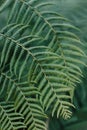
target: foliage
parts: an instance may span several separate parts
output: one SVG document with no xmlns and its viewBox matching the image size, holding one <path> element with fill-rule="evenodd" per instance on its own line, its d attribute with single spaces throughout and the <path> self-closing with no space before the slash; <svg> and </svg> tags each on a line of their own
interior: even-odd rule
<svg viewBox="0 0 87 130">
<path fill-rule="evenodd" d="M 53 120 L 49 122 L 50 126 L 50 130 L 52 128 L 58 128 L 58 130 L 78 130 L 82 129 L 86 130 L 87 128 L 87 124 L 86 126 L 87 122 L 87 68 L 85 67 L 84 66 L 83 71 L 84 78 L 82 78 L 82 83 L 78 85 L 77 89 L 75 90 L 75 94 L 74 103 L 76 107 L 76 110 L 72 112 L 74 113 L 71 119 L 67 121 L 66 122 L 62 120 L 52 119 Z M 57 7 L 56 10 L 62 14 L 63 15 L 70 19 L 72 23 L 78 27 L 79 27 L 80 31 L 79 30 L 78 34 L 83 42 L 84 42 L 85 46 L 84 50 L 86 53 L 87 55 L 87 35 L 86 37 L 87 29 L 87 0 L 72 0 L 74 1 L 70 0 L 65 0 L 67 1 L 62 0 L 62 3 L 58 3 L 60 2 L 55 0 L 57 4 L 56 3 Z M 84 61 L 87 63 L 87 60 Z"/>
<path fill-rule="evenodd" d="M 6 13 L 7 13 L 6 17 L 1 20 L 5 19 L 4 20 L 4 24 L 1 25 L 0 34 L 0 94 L 0 126 L 1 130 L 16 130 L 14 129 L 21 130 L 19 129 L 28 130 L 46 130 L 49 118 L 50 117 L 57 117 L 57 118 L 61 117 L 64 119 L 69 119 L 72 114 L 72 109 L 75 108 L 73 104 L 74 90 L 79 83 L 81 83 L 81 78 L 83 77 L 83 73 L 82 69 L 85 64 L 86 55 L 84 51 L 84 44 L 80 41 L 79 37 L 75 34 L 79 29 L 72 25 L 68 19 L 59 14 L 52 8 L 54 3 L 49 1 L 33 0 L 7 0 L 2 3 L 0 9 L 1 17 Z"/>
</svg>

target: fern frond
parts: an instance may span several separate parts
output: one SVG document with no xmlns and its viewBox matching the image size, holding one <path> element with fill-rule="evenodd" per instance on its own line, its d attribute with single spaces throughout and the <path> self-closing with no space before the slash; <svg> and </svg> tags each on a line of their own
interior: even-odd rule
<svg viewBox="0 0 87 130">
<path fill-rule="evenodd" d="M 9 15 L 8 25 L 0 31 L 0 40 L 2 44 L 0 58 L 0 70 L 2 86 L 1 94 L 5 90 L 6 86 L 5 87 L 6 82 L 9 82 L 8 87 L 9 87 L 7 96 L 10 101 L 15 89 L 14 99 L 16 108 L 18 112 L 22 114 L 25 118 L 25 124 L 28 126 L 29 130 L 39 130 L 46 129 L 45 124 L 43 120 L 44 116 L 44 111 L 51 110 L 52 117 L 56 113 L 57 117 L 61 116 L 66 119 L 70 117 L 72 113 L 69 109 L 75 106 L 72 104 L 74 89 L 77 83 L 81 82 L 82 72 L 80 64 L 86 66 L 84 62 L 81 58 L 85 58 L 86 56 L 82 49 L 83 44 L 78 37 L 74 34 L 72 30 L 78 30 L 78 28 L 74 27 L 67 19 L 60 15 L 55 12 L 50 11 L 46 11 L 42 10 L 51 3 L 46 2 L 40 3 L 38 1 L 32 2 L 34 1 L 27 2 L 23 0 L 15 0 L 10 16 Z M 8 74 L 7 72 L 8 69 Z"/>
<path fill-rule="evenodd" d="M 22 122 L 24 118 L 23 118 L 21 114 L 20 114 L 15 111 L 13 103 L 7 102 L 8 103 L 4 102 L 0 102 L 0 128 L 4 130 L 9 129 L 7 130 L 12 130 L 13 128 L 13 130 L 22 128 L 26 128 L 26 127 L 23 122 Z"/>
<path fill-rule="evenodd" d="M 32 86 L 29 87 L 29 84 L 27 82 L 19 83 L 19 82 L 17 83 L 16 79 L 13 79 L 14 75 L 12 78 L 10 75 L 10 73 L 6 72 L 8 73 L 1 73 L 2 77 L 1 79 L 2 85 L 2 89 L 0 94 L 3 95 L 3 90 L 5 90 L 6 91 L 7 99 L 5 99 L 9 101 L 10 99 L 15 101 L 15 108 L 17 112 L 18 110 L 18 113 L 22 114 L 24 118 L 24 123 L 28 126 L 26 127 L 30 130 L 35 130 L 33 129 L 39 130 L 44 129 L 44 130 L 46 129 L 46 125 L 44 121 L 45 118 L 47 118 L 46 115 L 45 115 L 43 110 L 38 99 L 35 99 L 36 95 L 40 95 L 40 92 L 39 94 L 38 89 Z M 19 125 L 18 128 L 19 129 L 21 124 L 17 124 Z M 7 126 L 10 124 L 6 125 L 6 129 L 7 127 Z M 7 86 L 4 85 L 7 84 Z M 5 127 L 5 125 L 2 126 Z M 12 129 L 14 130 L 16 128 Z M 14 97 L 13 95 L 14 93 Z M 10 130 L 10 126 L 9 129 Z M 15 116 L 15 113 L 14 114 Z"/>
<path fill-rule="evenodd" d="M 40 92 L 42 93 L 40 97 L 42 98 L 40 99 L 44 101 L 43 105 L 46 110 L 51 106 L 55 99 L 55 103 L 56 103 L 58 99 L 59 102 L 58 107 L 60 105 L 62 94 L 61 97 L 57 95 L 60 95 L 57 92 L 59 82 L 63 80 L 64 76 L 66 79 L 63 83 L 61 82 L 61 85 L 68 83 L 67 77 L 69 76 L 65 74 L 61 71 L 61 73 L 58 69 L 60 68 L 54 68 L 52 71 L 52 67 L 50 68 L 48 68 L 49 64 L 51 67 L 51 64 L 50 57 L 53 62 L 55 61 L 55 57 L 57 59 L 61 59 L 61 57 L 58 57 L 58 55 L 50 51 L 49 52 L 45 46 L 43 47 L 45 48 L 41 47 L 42 48 L 38 51 L 37 52 L 36 50 L 38 50 L 39 46 L 35 47 L 30 47 L 28 50 L 28 45 L 27 47 L 23 45 L 27 45 L 24 43 L 21 43 L 12 38 L 12 36 L 8 36 L 7 34 L 0 33 L 3 37 L 5 40 L 5 37 L 7 42 L 7 39 L 10 40 L 10 45 L 9 43 L 7 47 L 9 48 L 8 51 L 10 52 L 11 47 L 11 43 L 13 45 L 14 43 L 14 48 L 15 46 L 12 56 L 13 54 L 13 56 L 10 62 L 10 69 L 12 74 L 13 65 L 14 66 L 18 66 L 22 60 L 20 59 L 23 58 L 23 55 L 26 54 L 25 62 L 22 64 L 24 65 L 19 68 L 21 69 L 13 67 L 15 68 L 15 72 L 18 72 L 19 70 L 19 79 L 21 78 L 20 73 L 22 73 L 21 70 L 23 71 L 26 63 L 31 62 L 30 70 L 32 70 L 33 71 L 29 71 L 29 78 L 30 76 L 29 82 L 37 82 L 35 83 L 40 85 L 38 87 Z M 14 58 L 16 55 L 16 51 L 19 50 L 20 47 L 22 53 L 19 53 L 18 58 L 19 59 Z M 3 64 L 0 66 L 4 66 L 6 63 L 10 53 L 8 53 L 7 52 L 4 65 Z M 11 96 L 15 87 L 14 84 L 11 90 L 10 88 L 9 97 L 10 99 L 10 94 Z M 67 100 L 67 98 L 71 99 L 71 96 L 67 97 L 66 93 L 64 93 L 64 97 L 65 96 Z M 54 86 L 54 88 L 52 85 L 55 81 L 57 85 L 57 87 Z M 48 63 L 46 68 L 43 68 L 43 66 L 47 63 Z M 4 46 L 3 50 L 7 50 L 5 46 Z M 70 103 L 69 105 L 67 101 L 67 104 L 70 108 Z M 56 76 L 60 77 L 62 78 L 56 78 Z M 43 78 L 45 81 L 45 83 L 43 82 Z M 20 106 L 20 101 L 18 105 Z M 57 65 L 57 63 L 53 64 L 56 65 Z M 32 57 L 29 59 L 27 58 Z M 52 98 L 50 101 L 51 96 Z M 52 77 L 50 76 L 51 74 L 52 76 Z M 10 33 L 9 30 L 8 32 Z M 43 51 L 44 48 L 44 53 Z M 28 94 L 29 96 L 29 91 Z M 48 104 L 46 103 L 49 102 Z M 35 50 L 35 52 L 33 51 Z M 2 59 L 2 57 L 0 58 Z M 44 62 L 43 60 L 44 58 Z M 0 60 L 2 61 L 4 60 Z M 40 77 L 44 77 L 42 78 Z M 44 86 L 44 90 L 43 88 Z M 48 94 L 47 92 L 48 90 Z M 45 99 L 44 97 L 45 95 Z M 71 106 L 73 106 L 72 104 Z M 32 42 L 33 44 L 33 41 Z M 17 76 L 17 73 L 16 74 Z M 66 86 L 67 88 L 67 85 Z M 63 105 L 62 106 L 63 108 Z"/>
</svg>

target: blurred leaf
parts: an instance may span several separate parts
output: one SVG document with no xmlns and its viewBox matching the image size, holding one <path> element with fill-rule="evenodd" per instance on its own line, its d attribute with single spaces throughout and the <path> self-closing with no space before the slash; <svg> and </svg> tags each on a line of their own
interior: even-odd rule
<svg viewBox="0 0 87 130">
<path fill-rule="evenodd" d="M 77 115 L 78 119 L 85 120 L 87 120 L 87 108 L 84 110 L 82 110 L 82 109 L 78 111 L 77 110 Z"/>
<path fill-rule="evenodd" d="M 87 130 L 87 121 L 82 122 L 78 123 L 77 123 L 65 128 L 65 130 Z"/>
</svg>

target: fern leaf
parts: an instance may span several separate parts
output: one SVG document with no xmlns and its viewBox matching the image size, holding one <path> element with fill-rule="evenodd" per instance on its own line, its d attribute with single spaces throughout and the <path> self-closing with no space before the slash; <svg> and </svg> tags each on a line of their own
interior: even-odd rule
<svg viewBox="0 0 87 130">
<path fill-rule="evenodd" d="M 24 119 L 21 114 L 20 114 L 15 111 L 13 103 L 7 102 L 8 103 L 4 102 L 0 102 L 0 125 L 1 129 L 6 130 L 6 129 L 10 130 L 14 129 L 13 130 L 22 128 L 26 128 L 26 127 L 23 122 L 20 121 Z"/>
<path fill-rule="evenodd" d="M 80 77 L 82 76 L 82 72 L 80 66 L 80 65 L 85 66 L 87 65 L 79 58 L 86 58 L 86 56 L 81 48 L 84 45 L 75 34 L 68 30 L 80 30 L 69 23 L 70 22 L 62 16 L 57 13 L 48 10 L 44 11 L 43 7 L 44 8 L 50 4 L 49 2 L 44 3 L 40 3 L 37 1 L 31 1 L 27 2 L 23 0 L 15 0 L 11 13 L 9 17 L 8 24 L 5 28 L 0 31 L 0 39 L 3 43 L 3 47 L 2 47 L 0 56 L 1 60 L 0 64 L 2 72 L 4 73 L 8 64 L 7 69 L 11 76 L 10 79 L 16 77 L 19 83 L 23 80 L 23 85 L 25 85 L 25 88 L 22 88 L 22 82 L 20 88 L 12 79 L 9 89 L 10 91 L 8 95 L 8 99 L 12 98 L 12 94 L 16 89 L 16 92 L 14 96 L 16 101 L 15 102 L 18 110 L 25 116 L 27 115 L 25 122 L 29 127 L 29 129 L 45 129 L 44 122 L 38 118 L 39 114 L 41 116 L 45 114 L 41 114 L 41 108 L 44 108 L 45 112 L 51 108 L 52 116 L 56 113 L 57 117 L 61 116 L 66 119 L 70 117 L 72 113 L 70 111 L 70 107 L 75 107 L 72 103 L 73 93 L 74 88 L 77 83 L 81 82 Z M 9 76 L 10 75 L 6 75 L 6 77 L 2 86 L 2 94 L 5 87 L 5 83 L 6 83 Z M 32 99 L 32 93 L 36 95 Z M 40 105 L 37 101 L 42 105 L 38 111 Z M 26 81 L 28 81 L 28 85 L 25 84 Z M 1 78 L 1 79 L 3 83 L 3 78 Z M 33 84 L 33 87 L 30 85 Z M 14 19 L 13 17 L 14 14 Z"/>
<path fill-rule="evenodd" d="M 39 94 L 40 96 L 40 94 L 36 88 L 34 87 L 30 87 L 29 88 L 28 83 L 23 83 L 23 85 L 19 83 L 17 84 L 18 83 L 7 74 L 2 73 L 2 74 L 6 80 L 7 79 L 10 83 L 11 81 L 12 85 L 11 84 L 7 84 L 12 86 L 7 86 L 7 94 L 9 90 L 9 93 L 7 99 L 8 101 L 11 98 L 14 98 L 12 97 L 13 93 L 15 94 L 13 95 L 16 95 L 14 97 L 16 111 L 17 111 L 23 115 L 25 117 L 24 122 L 27 126 L 28 129 L 29 127 L 29 130 L 32 129 L 32 130 L 34 129 L 41 130 L 43 127 L 45 130 L 45 125 L 44 120 L 41 121 L 41 117 L 43 119 L 45 119 L 46 117 L 38 99 L 32 98 L 30 97 L 32 97 Z M 17 124 L 19 125 L 18 130 L 20 126 L 20 124 Z M 4 78 L 3 81 L 4 82 L 5 82 Z M 14 93 L 14 92 L 14 90 L 16 92 Z M 29 113 L 28 115 L 26 114 Z M 2 87 L 3 89 L 3 86 Z M 14 114 L 15 116 L 15 113 Z"/>
</svg>

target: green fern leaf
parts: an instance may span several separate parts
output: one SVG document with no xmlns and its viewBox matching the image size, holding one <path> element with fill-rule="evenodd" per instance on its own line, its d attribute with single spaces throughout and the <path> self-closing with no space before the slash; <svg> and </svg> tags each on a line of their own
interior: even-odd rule
<svg viewBox="0 0 87 130">
<path fill-rule="evenodd" d="M 14 129 L 13 130 L 22 128 L 26 128 L 26 127 L 23 122 L 20 121 L 24 119 L 21 114 L 20 114 L 15 111 L 13 103 L 7 102 L 8 103 L 4 102 L 0 102 L 0 125 L 1 129 L 6 130 L 6 129 L 10 130 Z"/>
<path fill-rule="evenodd" d="M 0 32 L 1 53 L 0 54 L 0 78 L 1 88 L 0 95 L 9 101 L 14 101 L 15 106 L 17 111 L 24 116 L 24 122 L 27 127 L 27 129 L 32 130 L 39 130 L 46 129 L 46 124 L 45 122 L 46 118 L 45 111 L 48 115 L 47 111 L 50 110 L 53 117 L 56 113 L 57 117 L 62 116 L 65 120 L 71 117 L 72 113 L 69 108 L 74 107 L 72 102 L 73 100 L 74 87 L 75 88 L 77 84 L 81 82 L 82 72 L 81 66 L 87 66 L 84 62 L 86 56 L 82 48 L 84 45 L 80 40 L 73 32 L 75 30 L 79 30 L 79 29 L 70 24 L 68 20 L 59 14 L 55 12 L 46 10 L 46 7 L 53 4 L 52 3 L 35 1 L 15 0 L 9 17 L 7 26 L 3 28 Z M 3 96 L 4 92 L 6 95 L 5 97 Z"/>
</svg>

